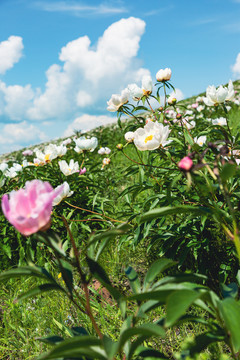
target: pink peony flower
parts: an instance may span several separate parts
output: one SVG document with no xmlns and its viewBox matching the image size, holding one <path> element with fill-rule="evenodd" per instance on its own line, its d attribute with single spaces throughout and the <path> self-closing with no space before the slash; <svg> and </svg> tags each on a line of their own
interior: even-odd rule
<svg viewBox="0 0 240 360">
<path fill-rule="evenodd" d="M 191 158 L 187 156 L 183 158 L 183 160 L 182 158 L 178 164 L 178 166 L 181 170 L 188 171 L 192 168 L 193 164 L 193 162 Z"/>
<path fill-rule="evenodd" d="M 5 193 L 2 198 L 2 209 L 5 216 L 12 225 L 23 235 L 27 236 L 49 227 L 53 201 L 62 191 L 62 187 L 56 190 L 55 191 L 49 183 L 38 180 L 34 180 L 30 181 L 26 181 L 25 188 L 10 192 L 9 196 Z"/>
<path fill-rule="evenodd" d="M 24 156 L 28 156 L 33 155 L 33 151 L 29 149 L 28 149 L 22 152 L 23 157 Z"/>
</svg>

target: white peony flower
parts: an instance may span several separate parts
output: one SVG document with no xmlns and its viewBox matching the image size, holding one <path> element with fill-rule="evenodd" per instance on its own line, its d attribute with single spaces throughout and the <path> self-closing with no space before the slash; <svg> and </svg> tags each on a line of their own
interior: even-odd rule
<svg viewBox="0 0 240 360">
<path fill-rule="evenodd" d="M 49 162 L 58 157 L 58 153 L 57 150 L 56 145 L 52 144 L 48 144 L 44 149 L 44 151 L 41 151 L 37 148 L 34 150 L 37 157 L 41 163 L 45 164 Z"/>
<path fill-rule="evenodd" d="M 143 75 L 142 82 L 142 89 L 143 95 L 149 96 L 152 92 L 153 86 L 152 79 L 150 75 L 145 75 L 144 77 Z"/>
<path fill-rule="evenodd" d="M 221 118 L 214 119 L 212 120 L 212 124 L 214 125 L 218 125 L 222 126 L 227 125 L 227 121 L 226 118 L 220 117 Z"/>
<path fill-rule="evenodd" d="M 65 155 L 67 151 L 67 147 L 63 144 L 62 144 L 58 146 L 56 145 L 55 144 L 55 149 L 58 157 L 59 155 L 60 157 Z"/>
<path fill-rule="evenodd" d="M 135 101 L 139 101 L 142 97 L 144 94 L 143 95 L 143 90 L 135 84 L 129 84 L 128 87 L 129 93 L 133 100 Z"/>
<path fill-rule="evenodd" d="M 130 131 L 126 133 L 125 134 L 125 140 L 128 142 L 132 142 L 134 139 L 134 135 L 135 133 L 131 131 Z"/>
<path fill-rule="evenodd" d="M 64 198 L 69 197 L 74 193 L 74 192 L 70 190 L 69 184 L 65 181 L 64 183 L 60 185 L 55 188 L 55 191 L 58 192 L 58 191 L 62 186 L 62 192 L 55 197 L 52 204 L 54 206 L 58 205 Z"/>
<path fill-rule="evenodd" d="M 196 122 L 194 120 L 190 121 L 187 119 L 184 119 L 182 120 L 183 124 L 188 128 L 186 129 L 190 129 L 189 130 L 195 127 L 196 126 Z"/>
<path fill-rule="evenodd" d="M 199 105 L 196 109 L 198 112 L 202 112 L 203 111 L 205 107 L 203 105 Z"/>
<path fill-rule="evenodd" d="M 130 93 L 129 94 L 129 89 L 124 89 L 119 96 L 119 94 L 113 94 L 111 98 L 107 103 L 108 105 L 107 110 L 113 112 L 118 111 L 120 107 L 128 102 L 129 97 Z"/>
<path fill-rule="evenodd" d="M 105 155 L 106 153 L 106 155 L 110 154 L 111 151 L 112 150 L 107 147 L 102 147 L 98 150 L 98 154 L 103 155 Z"/>
<path fill-rule="evenodd" d="M 1 170 L 4 174 L 8 168 L 8 164 L 5 162 L 1 163 L 0 164 L 0 172 Z"/>
<path fill-rule="evenodd" d="M 74 161 L 75 160 L 71 159 L 69 164 L 64 160 L 62 160 L 58 162 L 60 169 L 63 173 L 66 176 L 70 175 L 74 173 L 79 172 L 79 166 L 78 162 L 74 162 Z"/>
<path fill-rule="evenodd" d="M 79 153 L 87 150 L 91 152 L 93 152 L 98 145 L 98 139 L 95 137 L 87 138 L 83 136 L 82 136 L 79 138 L 74 140 L 76 145 L 76 146 L 74 149 L 75 151 Z"/>
<path fill-rule="evenodd" d="M 204 99 L 205 104 L 209 106 L 217 105 L 226 101 L 227 100 L 229 101 L 233 99 L 235 94 L 232 81 L 229 81 L 228 87 L 219 86 L 217 90 L 215 86 L 208 86 L 207 90 L 206 91 L 206 96 Z"/>
<path fill-rule="evenodd" d="M 65 139 L 62 143 L 62 145 L 66 145 L 65 146 L 71 143 L 72 141 L 72 139 L 70 138 Z"/>
<path fill-rule="evenodd" d="M 205 144 L 206 140 L 206 136 L 200 136 L 199 138 L 195 137 L 194 140 L 199 146 L 203 146 Z"/>
<path fill-rule="evenodd" d="M 164 68 L 166 69 L 161 69 L 157 72 L 156 77 L 157 81 L 161 82 L 170 80 L 171 78 L 172 72 L 170 68 Z"/>
<path fill-rule="evenodd" d="M 5 175 L 6 177 L 13 178 L 17 176 L 19 172 L 23 171 L 22 170 L 22 166 L 20 164 L 16 163 L 14 163 L 12 167 L 6 170 Z"/>
<path fill-rule="evenodd" d="M 170 133 L 169 126 L 162 126 L 164 125 L 157 122 L 149 122 L 143 127 L 145 128 L 140 128 L 135 131 L 134 134 L 134 140 L 133 140 L 135 145 L 140 151 L 149 150 L 154 150 L 160 147 L 160 146 L 164 146 L 170 143 L 171 141 L 167 139 Z"/>
</svg>

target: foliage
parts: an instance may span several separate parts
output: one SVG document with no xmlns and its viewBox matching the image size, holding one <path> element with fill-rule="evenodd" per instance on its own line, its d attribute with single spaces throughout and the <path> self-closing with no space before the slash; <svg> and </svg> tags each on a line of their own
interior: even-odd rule
<svg viewBox="0 0 240 360">
<path fill-rule="evenodd" d="M 0 214 L 1 232 L 0 252 L 2 272 L 0 278 L 6 293 L 17 278 L 24 279 L 24 291 L 16 295 L 20 304 L 30 300 L 38 295 L 37 299 L 44 299 L 50 291 L 57 295 L 56 302 L 63 298 L 72 317 L 82 320 L 77 324 L 53 319 L 46 336 L 35 333 L 42 345 L 38 359 L 140 359 L 145 358 L 174 359 L 204 359 L 205 355 L 212 359 L 222 357 L 238 359 L 240 351 L 239 261 L 240 257 L 239 218 L 239 171 L 240 142 L 238 128 L 239 109 L 237 102 L 226 101 L 211 107 L 205 106 L 202 98 L 196 98 L 194 106 L 187 102 L 171 102 L 167 91 L 174 88 L 169 81 L 157 82 L 156 94 L 151 92 L 143 95 L 136 105 L 125 103 L 118 107 L 118 121 L 120 130 L 115 126 L 98 128 L 91 132 L 90 136 L 96 136 L 101 147 L 111 147 L 110 163 L 102 161 L 101 155 L 85 150 L 80 153 L 75 152 L 72 138 L 62 158 L 68 162 L 72 159 L 88 169 L 83 175 L 76 172 L 66 177 L 60 170 L 57 157 L 34 166 L 34 154 L 29 156 L 27 165 L 19 153 L 17 157 L 18 162 L 26 165 L 14 176 L 8 176 L 6 171 L 2 170 L 2 194 L 22 188 L 26 182 L 35 179 L 47 181 L 55 188 L 67 180 L 73 195 L 65 198 L 53 208 L 51 229 L 26 238 L 19 233 Z M 169 350 L 163 345 L 173 329 L 179 329 L 186 325 L 194 328 L 193 337 L 182 342 L 178 348 Z M 144 146 L 160 135 L 159 145 L 153 149 L 142 151 L 140 134 L 146 134 L 143 140 Z M 23 330 L 14 326 L 14 332 L 21 334 L 22 343 L 27 343 L 27 337 Z M 165 130 L 168 125 L 170 131 L 169 139 L 155 132 Z M 124 133 L 133 131 L 133 141 L 125 141 Z M 188 158 L 190 166 L 185 168 L 179 165 L 183 158 Z M 151 105 L 152 100 L 160 102 L 154 111 Z M 225 125 L 216 124 L 223 116 L 225 120 Z M 122 115 L 129 115 L 129 121 L 122 121 Z M 134 260 L 127 254 L 132 252 L 136 253 Z M 14 164 L 15 160 L 9 160 L 8 169 Z M 8 303 L 13 312 L 14 305 Z M 152 122 L 161 125 L 153 127 Z"/>
</svg>

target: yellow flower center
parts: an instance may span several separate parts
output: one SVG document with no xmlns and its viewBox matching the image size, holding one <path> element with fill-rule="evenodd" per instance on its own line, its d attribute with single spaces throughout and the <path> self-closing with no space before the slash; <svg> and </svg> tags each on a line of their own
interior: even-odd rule
<svg viewBox="0 0 240 360">
<path fill-rule="evenodd" d="M 46 160 L 44 161 L 49 161 L 50 155 L 51 154 L 46 154 L 44 158 Z"/>
<path fill-rule="evenodd" d="M 151 140 L 153 139 L 153 135 L 150 135 L 145 138 L 145 143 L 146 143 Z"/>
</svg>

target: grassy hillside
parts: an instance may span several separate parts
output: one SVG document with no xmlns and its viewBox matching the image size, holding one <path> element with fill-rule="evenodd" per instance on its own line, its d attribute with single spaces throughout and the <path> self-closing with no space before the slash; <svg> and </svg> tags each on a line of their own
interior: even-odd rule
<svg viewBox="0 0 240 360">
<path fill-rule="evenodd" d="M 85 136 L 98 138 L 98 145 L 94 151 L 76 151 L 76 143 L 80 133 L 66 145 L 66 152 L 51 159 L 46 151 L 49 142 L 32 147 L 34 154 L 23 156 L 22 150 L 1 156 L 1 164 L 7 163 L 7 168 L 1 171 L 1 195 L 23 188 L 26 182 L 36 179 L 49 182 L 54 189 L 67 180 L 72 194 L 53 207 L 51 217 L 51 229 L 42 235 L 23 236 L 0 213 L 0 282 L 0 358 L 7 360 L 35 359 L 44 352 L 57 346 L 64 339 L 72 340 L 75 336 L 96 336 L 95 327 L 81 307 L 88 301 L 84 297 L 84 282 L 78 271 L 77 263 L 85 271 L 93 315 L 108 344 L 117 344 L 126 328 L 132 337 L 115 357 L 111 355 L 115 345 L 99 344 L 100 358 L 109 359 L 127 359 L 128 348 L 140 341 L 147 353 L 129 355 L 129 359 L 155 358 L 170 359 L 237 359 L 240 348 L 237 334 L 239 323 L 232 320 L 240 318 L 238 299 L 239 264 L 235 245 L 238 237 L 239 209 L 239 155 L 240 151 L 239 128 L 240 111 L 239 102 L 240 80 L 234 84 L 237 102 L 216 107 L 205 106 L 201 98 L 202 94 L 150 113 L 151 118 L 172 128 L 169 136 L 170 142 L 153 150 L 141 151 L 133 144 L 125 140 L 125 133 L 143 127 L 149 115 L 141 108 L 127 121 L 93 129 Z M 62 291 L 41 291 L 45 277 L 24 276 L 5 280 L 3 271 L 33 263 L 51 274 Z M 66 355 L 50 358 L 67 359 L 95 359 L 97 355 L 86 354 L 80 356 Z M 223 300 L 231 296 L 230 315 L 234 314 L 230 322 Z M 127 298 L 126 315 L 116 300 L 120 292 L 124 303 Z M 181 169 L 179 162 L 186 157 L 192 162 L 189 168 Z M 70 159 L 78 163 L 78 171 L 70 173 Z M 58 163 L 64 159 L 67 163 L 67 173 L 62 172 Z M 225 115 L 228 121 L 223 126 L 213 122 Z M 35 163 L 37 146 L 45 159 Z M 97 152 L 102 147 L 107 147 L 112 151 L 101 155 Z M 112 348 L 106 357 L 102 356 L 104 345 Z M 80 265 L 74 252 L 72 237 L 75 242 Z M 148 133 L 143 145 L 154 137 Z M 65 139 L 58 139 L 55 143 L 60 146 Z M 20 165 L 13 174 L 14 163 Z M 44 236 L 51 238 L 50 246 Z M 154 335 L 149 338 L 143 330 Z M 206 137 L 203 142 L 198 141 L 200 137 Z M 87 172 L 78 172 L 85 167 Z M 59 236 L 54 238 L 53 231 Z M 20 212 L 23 201 L 19 205 Z"/>
</svg>

